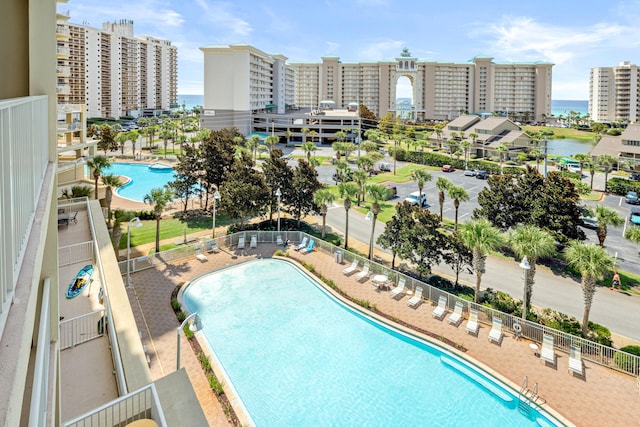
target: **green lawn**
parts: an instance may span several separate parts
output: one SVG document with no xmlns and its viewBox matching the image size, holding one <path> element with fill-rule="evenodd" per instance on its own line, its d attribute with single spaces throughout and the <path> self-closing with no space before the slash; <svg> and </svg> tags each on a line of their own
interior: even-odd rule
<svg viewBox="0 0 640 427">
<path fill-rule="evenodd" d="M 539 131 L 552 131 L 554 135 L 550 138 L 567 138 L 587 140 L 593 140 L 596 134 L 592 132 L 583 131 L 571 128 L 550 127 L 544 126 L 521 126 L 524 131 L 530 131 L 534 132 Z"/>
<path fill-rule="evenodd" d="M 212 224 L 212 217 L 199 217 L 197 218 L 191 218 L 185 221 L 177 219 L 162 219 L 160 222 L 160 240 L 175 238 L 184 237 L 185 225 L 187 234 L 189 234 L 205 230 L 211 230 Z M 140 221 L 144 224 L 140 228 L 131 227 L 131 247 L 155 242 L 156 224 L 155 220 Z M 126 249 L 127 245 L 127 238 L 126 234 L 127 228 L 127 224 L 122 224 L 122 238 L 120 244 L 120 249 Z M 216 226 L 224 225 L 228 225 L 230 222 L 228 218 L 218 215 L 216 221 Z"/>
</svg>

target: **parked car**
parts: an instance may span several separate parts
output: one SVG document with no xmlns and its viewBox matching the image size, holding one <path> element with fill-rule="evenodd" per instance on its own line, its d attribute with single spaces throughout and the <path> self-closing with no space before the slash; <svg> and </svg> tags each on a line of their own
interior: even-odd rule
<svg viewBox="0 0 640 427">
<path fill-rule="evenodd" d="M 475 176 L 478 179 L 487 179 L 489 175 L 487 171 L 481 170 L 477 170 Z"/>
<path fill-rule="evenodd" d="M 579 165 L 574 164 L 570 164 L 567 166 L 567 170 L 570 172 L 577 173 L 581 173 L 581 169 Z"/>
<path fill-rule="evenodd" d="M 476 170 L 472 169 L 466 169 L 464 172 L 464 176 L 476 176 Z"/>
<path fill-rule="evenodd" d="M 387 187 L 390 191 L 390 195 L 389 199 L 396 198 L 397 196 L 397 187 L 394 185 L 390 184 L 386 184 L 386 189 Z"/>
<path fill-rule="evenodd" d="M 598 227 L 598 222 L 597 218 L 591 217 L 580 217 L 580 225 L 581 225 L 586 228 L 593 229 L 597 229 Z"/>
<path fill-rule="evenodd" d="M 426 207 L 427 203 L 427 198 L 425 193 L 422 193 L 421 197 L 419 192 L 412 192 L 403 200 L 413 206 L 417 206 Z M 421 203 L 419 202 L 420 200 L 421 198 Z"/>
<path fill-rule="evenodd" d="M 451 165 L 443 165 L 442 167 L 442 171 L 445 172 L 451 172 L 455 171 L 455 168 Z"/>
<path fill-rule="evenodd" d="M 638 209 L 634 208 L 633 210 L 632 208 L 631 214 L 629 219 L 632 224 L 635 225 L 640 225 L 640 209 Z"/>
<path fill-rule="evenodd" d="M 640 173 L 636 172 L 632 172 L 629 177 L 630 180 L 635 181 L 640 181 Z"/>
<path fill-rule="evenodd" d="M 639 201 L 637 192 L 633 191 L 628 191 L 625 197 L 625 202 L 629 204 L 633 204 L 635 205 L 640 204 L 640 199 Z"/>
<path fill-rule="evenodd" d="M 384 163 L 380 163 L 378 167 L 379 171 L 384 172 L 390 172 L 392 169 L 392 167 L 390 163 L 386 163 L 382 162 Z"/>
</svg>

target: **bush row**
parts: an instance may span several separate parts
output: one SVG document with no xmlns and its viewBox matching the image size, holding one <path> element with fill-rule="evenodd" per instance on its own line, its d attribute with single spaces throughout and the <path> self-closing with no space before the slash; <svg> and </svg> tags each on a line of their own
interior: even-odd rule
<svg viewBox="0 0 640 427">
<path fill-rule="evenodd" d="M 640 182 L 631 181 L 624 178 L 615 177 L 608 180 L 607 184 L 607 188 L 609 192 L 620 195 L 625 195 L 629 191 L 633 191 L 640 192 Z"/>
</svg>

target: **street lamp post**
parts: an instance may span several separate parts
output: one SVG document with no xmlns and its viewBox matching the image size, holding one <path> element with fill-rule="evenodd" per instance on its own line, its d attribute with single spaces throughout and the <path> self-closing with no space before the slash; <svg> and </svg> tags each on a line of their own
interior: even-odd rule
<svg viewBox="0 0 640 427">
<path fill-rule="evenodd" d="M 216 201 L 220 199 L 221 198 L 220 194 L 218 190 L 216 190 L 213 195 L 213 205 L 212 226 L 212 237 L 215 238 L 216 216 Z"/>
<path fill-rule="evenodd" d="M 194 312 L 185 318 L 185 319 L 177 329 L 177 366 L 176 370 L 180 370 L 180 334 L 186 324 L 193 319 L 189 328 L 193 332 L 199 331 L 202 327 L 201 321 L 199 316 L 197 312 Z"/>
<path fill-rule="evenodd" d="M 527 292 L 527 286 L 528 272 L 531 268 L 526 256 L 524 256 L 519 266 L 523 269 L 524 275 L 524 293 L 523 298 L 522 321 L 523 327 L 526 320 Z"/>
<path fill-rule="evenodd" d="M 370 241 L 368 257 L 368 259 L 372 260 L 373 250 L 373 243 L 374 229 L 375 223 L 372 223 L 372 227 Z M 366 216 L 364 220 L 371 221 L 372 221 L 373 216 L 371 211 L 369 211 Z"/>
<path fill-rule="evenodd" d="M 135 221 L 134 227 L 138 228 L 142 226 L 139 217 L 134 217 L 128 222 L 127 229 L 127 287 L 131 287 L 130 274 L 130 245 L 131 224 Z"/>
<path fill-rule="evenodd" d="M 280 233 L 280 206 L 282 193 L 280 188 L 278 188 L 275 194 L 277 197 L 278 210 L 277 223 L 277 232 Z"/>
</svg>

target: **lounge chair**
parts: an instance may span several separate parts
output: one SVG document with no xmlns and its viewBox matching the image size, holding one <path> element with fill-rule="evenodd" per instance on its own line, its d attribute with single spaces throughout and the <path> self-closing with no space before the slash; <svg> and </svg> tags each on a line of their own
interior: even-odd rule
<svg viewBox="0 0 640 427">
<path fill-rule="evenodd" d="M 393 298 L 405 292 L 405 289 L 406 279 L 403 277 L 399 279 L 399 281 L 397 287 L 390 291 L 390 296 Z"/>
<path fill-rule="evenodd" d="M 455 307 L 453 313 L 447 318 L 448 322 L 457 326 L 460 322 L 462 318 L 463 309 L 464 307 L 462 303 L 463 302 L 457 301 L 455 305 Z"/>
<path fill-rule="evenodd" d="M 237 248 L 240 249 L 244 249 L 245 247 L 245 242 L 246 238 L 243 234 L 242 236 L 239 236 Z"/>
<path fill-rule="evenodd" d="M 411 307 L 415 307 L 416 306 L 422 301 L 422 297 L 423 287 L 417 285 L 414 296 L 410 298 L 407 302 L 407 305 Z"/>
<path fill-rule="evenodd" d="M 583 374 L 583 364 L 581 356 L 581 348 L 572 345 L 570 346 L 569 363 L 568 368 L 570 373 L 576 373 L 582 376 Z"/>
<path fill-rule="evenodd" d="M 493 317 L 492 322 L 492 327 L 490 331 L 488 336 L 488 340 L 491 342 L 492 341 L 498 344 L 500 344 L 503 335 L 502 330 L 502 319 L 497 317 Z"/>
<path fill-rule="evenodd" d="M 551 363 L 555 368 L 555 362 L 554 340 L 553 336 L 544 334 L 543 337 L 543 341 L 541 350 L 540 355 L 540 360 L 546 363 L 547 362 Z"/>
<path fill-rule="evenodd" d="M 71 221 L 75 223 L 77 223 L 77 219 L 78 211 L 77 211 L 72 215 L 74 216 L 70 216 L 68 221 L 71 222 Z"/>
<path fill-rule="evenodd" d="M 315 240 L 311 240 L 307 246 L 306 248 L 300 250 L 301 253 L 307 254 L 313 251 L 315 244 Z"/>
<path fill-rule="evenodd" d="M 276 238 L 276 242 L 277 246 L 283 246 L 283 241 L 281 235 L 277 235 Z"/>
<path fill-rule="evenodd" d="M 348 275 L 356 271 L 357 267 L 359 262 L 358 259 L 354 259 L 354 260 L 351 266 L 346 268 L 343 270 L 343 274 Z"/>
<path fill-rule="evenodd" d="M 468 321 L 466 325 L 466 332 L 477 336 L 479 328 L 478 319 L 478 311 L 474 309 L 470 309 L 470 313 Z"/>
<path fill-rule="evenodd" d="M 368 277 L 369 274 L 370 264 L 364 264 L 363 270 L 361 271 L 355 276 L 357 280 L 360 280 L 364 278 Z"/>
<path fill-rule="evenodd" d="M 250 239 L 250 248 L 257 248 L 257 237 L 256 235 L 252 235 Z"/>
<path fill-rule="evenodd" d="M 294 249 L 297 251 L 299 251 L 303 249 L 307 246 L 308 241 L 308 237 L 305 236 L 299 245 L 297 245 Z"/>
<path fill-rule="evenodd" d="M 196 258 L 200 260 L 202 262 L 207 261 L 207 257 L 202 252 L 202 250 L 200 246 L 197 246 L 195 249 Z"/>
<path fill-rule="evenodd" d="M 432 313 L 433 317 L 440 319 L 445 315 L 446 309 L 447 298 L 443 296 L 440 296 L 439 298 L 437 307 L 434 309 Z"/>
<path fill-rule="evenodd" d="M 205 251 L 211 253 L 211 252 L 215 253 L 219 252 L 219 249 L 215 240 L 211 239 L 206 241 L 205 242 Z"/>
</svg>

